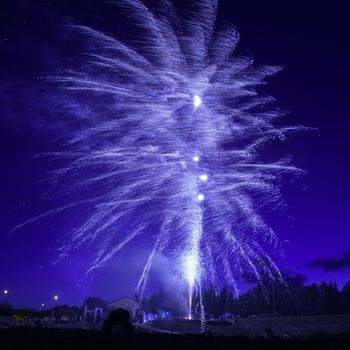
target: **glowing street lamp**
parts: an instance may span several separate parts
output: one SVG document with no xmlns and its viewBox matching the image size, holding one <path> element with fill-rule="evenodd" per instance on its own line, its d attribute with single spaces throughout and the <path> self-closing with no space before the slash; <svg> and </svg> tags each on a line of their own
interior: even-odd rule
<svg viewBox="0 0 350 350">
<path fill-rule="evenodd" d="M 55 302 L 56 302 L 59 300 L 59 296 L 58 295 L 54 295 L 52 299 L 53 299 L 53 301 L 51 311 L 51 320 L 53 323 L 54 319 L 54 309 L 55 305 L 54 307 Z"/>
<path fill-rule="evenodd" d="M 3 289 L 3 294 L 6 295 L 10 294 L 9 293 L 9 292 L 6 288 L 4 291 Z"/>
</svg>

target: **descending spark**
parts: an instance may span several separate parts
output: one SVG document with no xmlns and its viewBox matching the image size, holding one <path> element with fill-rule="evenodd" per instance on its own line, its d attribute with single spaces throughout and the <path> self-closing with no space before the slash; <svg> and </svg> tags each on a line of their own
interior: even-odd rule
<svg viewBox="0 0 350 350">
<path fill-rule="evenodd" d="M 196 95 L 195 94 L 193 103 L 195 108 L 199 107 L 200 106 L 202 102 L 200 96 Z"/>
<path fill-rule="evenodd" d="M 202 202 L 203 201 L 205 197 L 204 198 L 204 194 L 200 193 L 199 193 L 197 197 L 198 201 Z"/>
<path fill-rule="evenodd" d="M 201 181 L 207 181 L 208 180 L 208 176 L 205 174 L 201 174 L 199 177 Z"/>
<path fill-rule="evenodd" d="M 105 264 L 133 241 L 147 237 L 151 250 L 137 286 L 138 292 L 143 293 L 157 255 L 162 254 L 168 257 L 188 289 L 189 316 L 191 319 L 192 297 L 196 289 L 201 296 L 201 286 L 214 280 L 224 280 L 238 293 L 237 280 L 242 272 L 249 270 L 259 279 L 262 269 L 268 269 L 272 278 L 279 275 L 278 269 L 266 252 L 266 244 L 279 245 L 275 233 L 264 221 L 261 213 L 265 206 L 277 207 L 281 202 L 279 186 L 281 174 L 301 172 L 286 158 L 267 163 L 259 153 L 263 146 L 277 139 L 283 140 L 287 134 L 298 131 L 301 127 L 287 127 L 275 122 L 281 115 L 280 111 L 271 107 L 272 97 L 259 95 L 255 88 L 264 83 L 266 78 L 280 71 L 280 66 L 255 66 L 251 58 L 233 55 L 240 35 L 228 24 L 216 24 L 217 2 L 213 0 L 186 1 L 180 17 L 178 9 L 170 0 L 159 0 L 151 11 L 141 0 L 120 0 L 116 2 L 140 33 L 136 40 L 125 42 L 80 24 L 70 27 L 89 42 L 89 53 L 84 53 L 85 61 L 79 69 L 67 71 L 50 78 L 64 87 L 64 100 L 68 116 L 74 109 L 75 124 L 66 125 L 62 133 L 64 140 L 64 149 L 54 155 L 66 159 L 67 166 L 52 173 L 62 196 L 73 202 L 59 208 L 58 212 L 76 205 L 89 205 L 89 215 L 74 231 L 64 250 L 65 254 L 71 250 L 86 245 L 93 246 L 97 253 L 89 269 L 93 271 Z M 80 202 L 72 200 L 70 195 L 78 192 L 88 197 Z"/>
</svg>

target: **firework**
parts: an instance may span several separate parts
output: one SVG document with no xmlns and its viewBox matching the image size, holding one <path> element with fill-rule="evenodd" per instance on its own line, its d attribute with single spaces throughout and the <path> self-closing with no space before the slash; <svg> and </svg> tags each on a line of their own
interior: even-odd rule
<svg viewBox="0 0 350 350">
<path fill-rule="evenodd" d="M 158 1 L 152 10 L 139 0 L 120 0 L 115 3 L 138 33 L 136 40 L 123 41 L 83 25 L 73 25 L 69 28 L 92 43 L 90 52 L 83 52 L 85 62 L 79 69 L 67 70 L 49 79 L 61 87 L 72 102 L 66 104 L 67 111 L 76 108 L 74 117 L 80 128 L 65 128 L 63 149 L 54 155 L 65 159 L 67 165 L 53 173 L 62 196 L 78 190 L 85 194 L 85 198 L 78 201 L 69 200 L 66 205 L 31 219 L 22 225 L 76 206 L 85 206 L 91 209 L 88 217 L 73 232 L 61 251 L 65 255 L 74 249 L 88 245 L 93 246 L 96 254 L 89 268 L 90 273 L 105 264 L 134 240 L 148 241 L 150 252 L 137 285 L 137 293 L 143 295 L 156 255 L 162 254 L 168 257 L 188 291 L 189 318 L 193 293 L 206 283 L 216 283 L 223 280 L 238 294 L 237 278 L 245 271 L 251 271 L 259 281 L 262 269 L 273 278 L 280 276 L 278 268 L 266 252 L 266 244 L 277 247 L 278 241 L 274 232 L 265 222 L 261 215 L 263 206 L 278 206 L 281 202 L 279 186 L 281 173 L 299 173 L 288 157 L 268 163 L 259 155 L 262 147 L 277 138 L 283 139 L 287 133 L 297 131 L 301 127 L 277 126 L 276 121 L 281 115 L 280 111 L 272 106 L 273 98 L 257 94 L 256 87 L 264 83 L 265 79 L 279 71 L 281 66 L 256 66 L 251 58 L 234 55 L 239 36 L 235 28 L 228 24 L 216 23 L 217 2 L 213 0 L 189 1 L 180 10 L 169 0 Z"/>
</svg>

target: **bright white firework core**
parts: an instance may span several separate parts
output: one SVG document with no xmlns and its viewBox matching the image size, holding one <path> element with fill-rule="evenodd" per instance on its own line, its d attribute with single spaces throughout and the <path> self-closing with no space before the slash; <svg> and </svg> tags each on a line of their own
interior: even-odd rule
<svg viewBox="0 0 350 350">
<path fill-rule="evenodd" d="M 199 252 L 195 251 L 194 252 L 190 252 L 187 256 L 184 257 L 183 262 L 183 269 L 188 285 L 188 319 L 192 319 L 192 302 L 193 292 L 196 281 L 198 278 L 199 261 L 198 257 L 198 253 Z"/>
<path fill-rule="evenodd" d="M 200 180 L 203 181 L 207 181 L 208 180 L 208 176 L 205 174 L 203 174 L 199 176 Z"/>
<path fill-rule="evenodd" d="M 205 197 L 204 198 L 204 194 L 200 193 L 200 195 L 199 193 L 197 197 L 198 201 L 202 202 L 203 201 Z"/>
<path fill-rule="evenodd" d="M 197 277 L 197 272 L 199 263 L 198 260 L 197 256 L 194 254 L 190 254 L 184 258 L 184 266 L 185 278 L 186 278 L 190 288 L 193 288 Z"/>
<path fill-rule="evenodd" d="M 194 163 L 195 162 L 199 162 L 199 156 L 195 155 L 193 158 Z"/>
<path fill-rule="evenodd" d="M 194 107 L 196 108 L 200 106 L 202 102 L 202 101 L 199 95 L 195 95 L 193 101 Z"/>
</svg>

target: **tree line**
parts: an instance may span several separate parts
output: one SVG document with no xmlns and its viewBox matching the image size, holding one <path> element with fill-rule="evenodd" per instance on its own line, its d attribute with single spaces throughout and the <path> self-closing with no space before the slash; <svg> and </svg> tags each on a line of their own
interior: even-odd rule
<svg viewBox="0 0 350 350">
<path fill-rule="evenodd" d="M 305 285 L 306 278 L 301 275 L 283 275 L 283 282 L 273 282 L 268 279 L 262 281 L 253 288 L 237 296 L 234 295 L 231 289 L 226 286 L 219 288 L 212 286 L 202 289 L 202 302 L 206 316 L 206 318 L 211 318 L 261 316 L 295 316 L 322 315 L 350 313 L 350 282 L 346 283 L 341 291 L 339 290 L 336 283 L 325 283 Z M 164 290 L 160 291 L 142 300 L 143 308 L 146 312 L 156 313 L 160 310 L 164 310 L 169 311 L 172 315 L 177 316 L 183 315 L 184 306 L 181 307 L 169 298 L 167 294 Z M 199 295 L 193 297 L 193 307 L 192 314 L 196 316 L 200 315 L 200 304 Z"/>
<path fill-rule="evenodd" d="M 0 316 L 9 316 L 16 315 L 24 317 L 28 316 L 33 317 L 53 317 L 59 321 L 63 316 L 72 321 L 77 321 L 81 320 L 84 314 L 84 309 L 86 305 L 92 310 L 96 307 L 102 308 L 105 312 L 107 309 L 107 302 L 99 297 L 87 297 L 83 302 L 83 306 L 70 306 L 66 304 L 58 305 L 53 305 L 50 307 L 37 310 L 29 308 L 14 309 L 11 304 L 7 301 L 0 303 Z"/>
<path fill-rule="evenodd" d="M 350 282 L 346 283 L 341 291 L 339 290 L 336 283 L 325 283 L 305 285 L 306 279 L 301 275 L 283 275 L 283 283 L 275 282 L 267 278 L 248 291 L 237 296 L 233 294 L 232 290 L 226 286 L 220 288 L 209 286 L 201 291 L 202 295 L 202 302 L 207 318 L 239 317 L 276 315 L 281 316 L 295 316 L 322 315 L 350 313 Z M 53 308 L 37 311 L 30 309 L 14 310 L 9 302 L 0 303 L 0 316 L 17 314 L 26 315 L 49 316 L 53 314 L 57 320 L 66 315 L 72 320 L 77 320 L 81 319 L 85 305 L 92 309 L 96 307 L 102 307 L 105 311 L 107 303 L 102 298 L 96 297 L 90 297 L 85 299 L 82 307 L 63 305 L 57 305 Z M 147 313 L 157 314 L 161 311 L 165 311 L 174 316 L 183 317 L 186 306 L 184 302 L 172 297 L 164 290 L 161 291 L 139 301 L 143 310 Z M 195 295 L 192 302 L 193 309 L 192 314 L 198 317 L 201 310 L 199 297 Z"/>
<path fill-rule="evenodd" d="M 341 291 L 338 288 L 336 283 L 326 283 L 306 285 L 304 283 L 305 279 L 299 275 L 294 276 L 284 276 L 285 283 L 280 283 L 266 282 L 258 285 L 252 289 L 234 298 L 232 291 L 225 286 L 219 290 L 212 286 L 204 290 L 203 297 L 204 308 L 209 316 L 217 318 L 222 317 L 226 314 L 238 315 L 245 317 L 252 315 L 304 316 L 309 315 L 322 315 L 350 313 L 350 282 L 346 283 Z M 198 297 L 194 304 L 198 307 Z"/>
</svg>

